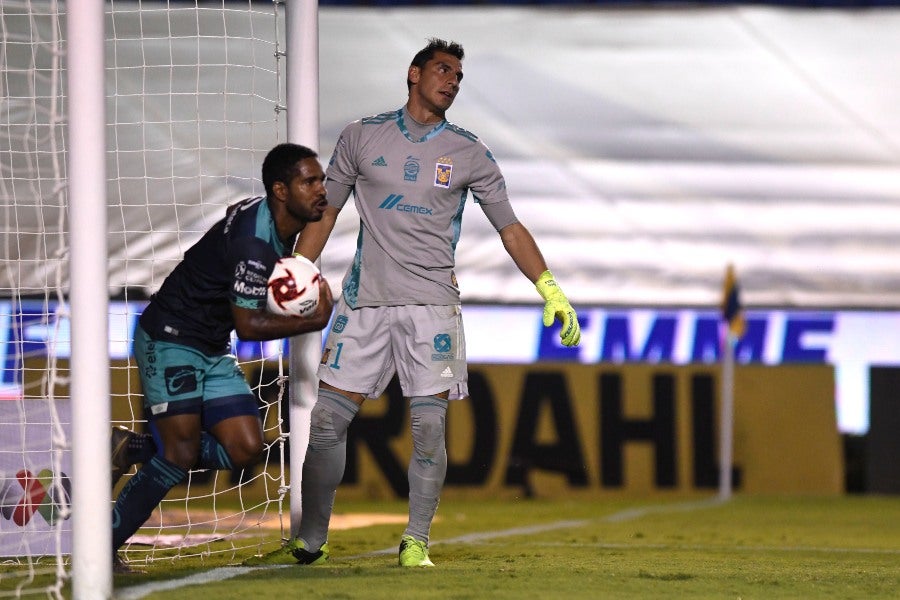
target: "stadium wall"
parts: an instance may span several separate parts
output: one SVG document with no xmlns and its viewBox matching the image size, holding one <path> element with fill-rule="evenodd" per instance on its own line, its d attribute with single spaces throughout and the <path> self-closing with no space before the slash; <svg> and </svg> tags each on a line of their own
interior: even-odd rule
<svg viewBox="0 0 900 600">
<path fill-rule="evenodd" d="M 865 439 L 864 452 L 864 485 L 866 490 L 874 493 L 893 494 L 900 494 L 900 464 L 896 459 L 900 451 L 900 438 L 897 434 L 900 428 L 900 368 L 892 366 L 872 366 L 871 371 L 871 403 L 872 425 Z"/>
<path fill-rule="evenodd" d="M 470 400 L 452 403 L 448 421 L 449 464 L 446 495 L 560 497 L 574 494 L 637 493 L 699 493 L 717 490 L 719 368 L 637 365 L 619 366 L 540 363 L 527 366 L 474 365 L 470 369 Z M 744 366 L 735 369 L 735 491 L 754 494 L 839 494 L 844 490 L 843 452 L 833 410 L 833 368 L 820 365 L 770 367 Z M 351 429 L 348 450 L 348 466 L 341 492 L 346 497 L 389 497 L 406 495 L 406 467 L 410 451 L 405 403 L 395 382 L 382 399 L 366 405 Z"/>
<path fill-rule="evenodd" d="M 470 370 L 470 399 L 451 403 L 448 419 L 448 470 L 445 497 L 566 497 L 574 495 L 714 493 L 718 487 L 718 437 L 719 367 L 692 366 L 538 363 L 530 365 L 471 365 Z M 735 371 L 734 482 L 737 494 L 843 494 L 845 477 L 842 445 L 834 414 L 834 369 L 826 365 L 771 366 L 738 366 Z M 339 494 L 343 498 L 401 498 L 408 493 L 406 474 L 411 449 L 407 406 L 395 378 L 382 398 L 367 403 L 349 430 L 346 474 Z M 121 393 L 138 380 L 124 371 L 113 387 Z M 132 390 L 133 402 L 139 402 L 139 390 Z"/>
</svg>

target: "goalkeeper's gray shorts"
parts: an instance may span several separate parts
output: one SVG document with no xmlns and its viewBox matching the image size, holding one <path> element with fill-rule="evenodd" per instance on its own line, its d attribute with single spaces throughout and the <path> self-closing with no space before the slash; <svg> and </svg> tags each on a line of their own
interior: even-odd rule
<svg viewBox="0 0 900 600">
<path fill-rule="evenodd" d="M 318 373 L 320 380 L 344 391 L 362 393 L 373 399 L 380 396 L 396 372 L 405 397 L 433 395 L 449 390 L 449 400 L 468 396 L 465 340 L 460 305 L 415 305 L 350 308 L 341 296 L 336 303 L 332 326 L 328 333 Z"/>
</svg>

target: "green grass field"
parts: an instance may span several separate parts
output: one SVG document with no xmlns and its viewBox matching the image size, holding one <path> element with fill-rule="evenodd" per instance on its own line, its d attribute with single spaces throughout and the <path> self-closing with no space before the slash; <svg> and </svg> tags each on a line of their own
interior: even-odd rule
<svg viewBox="0 0 900 600">
<path fill-rule="evenodd" d="M 227 564 L 181 562 L 152 564 L 145 575 L 115 576 L 117 598 L 214 598 L 218 600 L 256 598 L 350 599 L 411 598 L 426 599 L 533 598 L 900 598 L 900 498 L 851 496 L 835 498 L 759 498 L 739 496 L 728 502 L 674 499 L 579 501 L 443 501 L 432 534 L 431 556 L 437 566 L 433 569 L 406 570 L 396 566 L 396 549 L 402 525 L 379 525 L 332 532 L 330 543 L 333 558 L 328 565 L 313 567 L 228 568 Z M 405 513 L 405 503 L 339 503 L 338 512 Z M 213 581 L 187 586 L 190 576 L 199 576 Z"/>
<path fill-rule="evenodd" d="M 396 549 L 403 525 L 377 525 L 334 531 L 330 540 L 332 559 L 326 566 L 239 567 L 234 560 L 215 557 L 153 562 L 143 575 L 115 576 L 116 599 L 245 599 L 249 598 L 366 599 L 683 598 L 900 598 L 900 497 L 761 498 L 736 496 L 732 501 L 656 497 L 646 499 L 473 501 L 444 499 L 432 532 L 431 556 L 437 568 L 409 570 L 396 566 Z M 365 513 L 405 515 L 405 502 L 341 503 L 338 497 L 338 514 Z M 274 536 L 263 550 L 277 547 Z M 9 592 L 7 585 L 0 585 L 0 596 Z M 0 584 L 10 582 L 0 575 Z"/>
</svg>

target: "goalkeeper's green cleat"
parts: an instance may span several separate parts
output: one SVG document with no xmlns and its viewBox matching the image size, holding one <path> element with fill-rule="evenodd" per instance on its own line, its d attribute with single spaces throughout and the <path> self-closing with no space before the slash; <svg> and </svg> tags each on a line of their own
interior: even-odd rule
<svg viewBox="0 0 900 600">
<path fill-rule="evenodd" d="M 404 535 L 401 539 L 399 550 L 399 565 L 402 567 L 433 567 L 434 563 L 429 559 L 427 543 L 416 539 L 409 535 Z"/>
<path fill-rule="evenodd" d="M 293 538 L 277 549 L 266 554 L 253 556 L 241 562 L 245 566 L 274 565 L 292 565 L 296 564 L 313 565 L 321 564 L 328 560 L 329 554 L 326 542 L 317 552 L 310 552 L 306 550 L 303 541 L 296 538 Z"/>
<path fill-rule="evenodd" d="M 291 539 L 285 543 L 279 548 L 265 554 L 253 556 L 243 561 L 241 565 L 248 566 L 271 565 L 280 565 L 278 564 L 288 565 L 295 564 L 296 560 L 293 555 L 293 550 L 296 546 L 297 540 Z"/>
<path fill-rule="evenodd" d="M 325 563 L 329 558 L 329 551 L 327 542 L 322 545 L 317 551 L 313 552 L 306 549 L 305 544 L 302 540 L 296 539 L 292 552 L 292 554 L 297 564 L 308 565 L 320 565 Z"/>
</svg>

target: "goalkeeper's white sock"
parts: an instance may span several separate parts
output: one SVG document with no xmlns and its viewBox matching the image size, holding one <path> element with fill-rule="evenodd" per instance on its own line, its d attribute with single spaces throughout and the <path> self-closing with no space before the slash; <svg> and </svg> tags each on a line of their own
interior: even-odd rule
<svg viewBox="0 0 900 600">
<path fill-rule="evenodd" d="M 447 470 L 447 456 L 445 438 L 445 426 L 448 401 L 435 396 L 421 396 L 410 398 L 410 410 L 412 427 L 413 451 L 408 470 L 409 489 L 409 519 L 405 534 L 428 543 L 431 524 L 436 513 Z"/>
<path fill-rule="evenodd" d="M 310 438 L 303 468 L 302 483 L 302 512 L 299 536 L 305 543 L 309 551 L 316 552 L 327 540 L 329 524 L 337 488 L 343 477 L 346 460 L 347 428 L 359 410 L 359 406 L 341 394 L 331 390 L 319 389 L 317 402 L 311 413 Z"/>
</svg>

